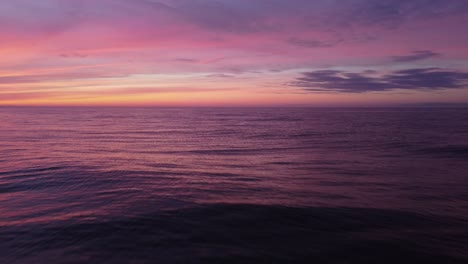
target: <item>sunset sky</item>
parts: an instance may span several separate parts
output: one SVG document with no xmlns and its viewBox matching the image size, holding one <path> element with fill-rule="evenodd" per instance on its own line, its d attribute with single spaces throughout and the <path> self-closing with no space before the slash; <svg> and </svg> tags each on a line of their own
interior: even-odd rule
<svg viewBox="0 0 468 264">
<path fill-rule="evenodd" d="M 0 105 L 136 105 L 140 106 L 297 105 L 305 106 L 390 105 L 429 103 L 468 103 L 468 1 L 463 0 L 41 0 L 0 0 Z"/>
</svg>

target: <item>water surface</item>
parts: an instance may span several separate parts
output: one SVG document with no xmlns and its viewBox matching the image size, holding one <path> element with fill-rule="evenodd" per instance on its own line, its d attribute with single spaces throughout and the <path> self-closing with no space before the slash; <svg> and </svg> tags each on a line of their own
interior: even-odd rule
<svg viewBox="0 0 468 264">
<path fill-rule="evenodd" d="M 257 108 L 24 108 L 0 108 L 0 263 L 310 263 L 314 261 L 332 263 L 392 263 L 399 262 L 460 263 L 468 261 L 468 110 L 459 108 L 353 109 Z"/>
</svg>

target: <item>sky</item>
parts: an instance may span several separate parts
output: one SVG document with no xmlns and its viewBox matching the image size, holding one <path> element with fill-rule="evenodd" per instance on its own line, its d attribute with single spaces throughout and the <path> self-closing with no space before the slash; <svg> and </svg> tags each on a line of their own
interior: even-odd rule
<svg viewBox="0 0 468 264">
<path fill-rule="evenodd" d="M 252 105 L 323 106 L 379 106 L 436 103 L 468 103 L 468 1 L 464 0 L 40 0 L 0 0 L 0 105 L 79 105 L 166 106 L 246 106 Z"/>
</svg>

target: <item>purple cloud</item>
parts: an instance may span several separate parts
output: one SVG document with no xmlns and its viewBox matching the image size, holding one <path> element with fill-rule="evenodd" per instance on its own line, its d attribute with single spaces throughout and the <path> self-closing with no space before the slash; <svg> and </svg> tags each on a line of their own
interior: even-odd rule
<svg viewBox="0 0 468 264">
<path fill-rule="evenodd" d="M 427 18 L 445 16 L 464 13 L 468 11 L 468 2 L 464 0 L 388 0 L 384 1 L 378 0 L 352 0 L 345 2 L 354 4 L 343 18 L 341 19 L 353 21 L 352 23 L 359 23 L 370 24 L 375 26 L 378 25 L 386 27 L 396 27 L 405 22 L 417 18 Z"/>
<path fill-rule="evenodd" d="M 468 83 L 468 73 L 454 70 L 434 68 L 423 68 L 421 69 L 414 69 L 402 70 L 379 76 L 372 72 L 355 73 L 335 70 L 323 70 L 305 73 L 290 84 L 290 86 L 300 87 L 307 91 L 315 92 L 361 93 L 368 92 L 390 91 L 399 89 L 408 90 L 429 90 L 452 89 L 458 89 L 467 87 Z"/>
</svg>

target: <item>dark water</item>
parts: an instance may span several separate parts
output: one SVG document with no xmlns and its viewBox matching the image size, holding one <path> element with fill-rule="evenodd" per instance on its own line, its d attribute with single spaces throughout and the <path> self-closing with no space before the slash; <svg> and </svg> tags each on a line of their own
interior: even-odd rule
<svg viewBox="0 0 468 264">
<path fill-rule="evenodd" d="M 0 108 L 0 263 L 468 263 L 468 109 L 213 109 L 129 108 Z"/>
</svg>

